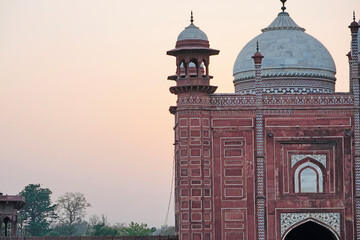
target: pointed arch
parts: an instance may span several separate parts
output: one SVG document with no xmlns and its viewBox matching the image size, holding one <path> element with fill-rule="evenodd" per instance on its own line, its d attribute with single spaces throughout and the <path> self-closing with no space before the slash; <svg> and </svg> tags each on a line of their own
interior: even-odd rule
<svg viewBox="0 0 360 240">
<path fill-rule="evenodd" d="M 304 162 L 296 168 L 294 175 L 294 183 L 295 193 L 322 193 L 323 191 L 323 175 L 322 171 L 319 166 L 311 162 Z"/>
<path fill-rule="evenodd" d="M 178 78 L 182 78 L 186 77 L 187 73 L 187 69 L 188 69 L 186 61 L 184 59 L 180 62 L 179 67 Z"/>
<path fill-rule="evenodd" d="M 312 218 L 308 218 L 290 227 L 283 235 L 282 239 L 285 240 L 299 240 L 303 239 L 312 240 L 340 240 L 338 233 L 325 223 L 322 222 Z"/>
<path fill-rule="evenodd" d="M 188 73 L 189 71 L 188 75 L 191 77 L 198 77 L 199 73 L 199 64 L 197 59 L 196 58 L 192 58 L 189 63 L 188 66 Z"/>
<path fill-rule="evenodd" d="M 325 174 L 326 170 L 324 164 L 310 157 L 306 157 L 301 160 L 296 162 L 297 163 L 292 164 L 292 173 L 293 189 L 294 193 L 322 193 L 326 192 L 324 188 L 325 184 L 324 179 L 325 181 Z"/>
</svg>

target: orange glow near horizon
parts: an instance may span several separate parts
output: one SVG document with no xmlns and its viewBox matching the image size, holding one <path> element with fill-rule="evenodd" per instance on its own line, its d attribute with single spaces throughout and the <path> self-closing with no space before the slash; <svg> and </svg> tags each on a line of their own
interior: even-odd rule
<svg viewBox="0 0 360 240">
<path fill-rule="evenodd" d="M 210 74 L 214 76 L 211 84 L 219 86 L 217 93 L 233 93 L 232 70 L 235 59 L 241 48 L 273 20 L 280 11 L 281 5 L 279 0 L 241 1 L 195 1 L 186 0 L 179 2 L 160 0 L 149 1 L 93 0 L 0 0 L 0 156 L 2 180 L 0 190 L 6 194 L 18 194 L 26 184 L 39 183 L 53 191 L 54 200 L 66 192 L 83 192 L 91 204 L 89 214 L 106 215 L 111 223 L 136 221 L 159 227 L 164 223 L 171 181 L 173 154 L 173 116 L 168 111 L 169 106 L 176 105 L 176 97 L 167 90 L 174 83 L 166 80 L 167 76 L 175 73 L 175 58 L 166 55 L 166 51 L 174 48 L 177 36 L 189 24 L 190 10 L 194 11 L 195 24 L 207 34 L 211 47 L 220 50 L 220 55 L 211 58 Z M 334 58 L 337 68 L 337 91 L 348 92 L 348 61 L 346 56 L 350 47 L 350 33 L 348 26 L 352 20 L 352 10 L 360 11 L 359 0 L 338 1 L 334 0 L 303 1 L 286 1 L 287 11 L 297 24 L 325 45 Z M 174 225 L 173 210 L 167 224 Z"/>
</svg>

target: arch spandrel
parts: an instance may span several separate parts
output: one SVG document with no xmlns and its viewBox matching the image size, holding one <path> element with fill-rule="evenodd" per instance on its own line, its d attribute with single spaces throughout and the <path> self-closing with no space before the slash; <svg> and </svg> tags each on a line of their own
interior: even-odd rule
<svg viewBox="0 0 360 240">
<path fill-rule="evenodd" d="M 280 216 L 280 221 L 281 235 L 282 239 L 283 239 L 285 235 L 289 232 L 289 230 L 295 226 L 299 225 L 299 223 L 304 223 L 308 221 L 313 221 L 320 224 L 324 226 L 328 226 L 330 230 L 334 231 L 337 237 L 341 236 L 340 231 L 340 213 L 281 213 Z"/>
<path fill-rule="evenodd" d="M 306 158 L 310 158 L 318 162 L 324 166 L 325 169 L 326 167 L 326 154 L 294 154 L 292 155 L 291 156 L 291 167 L 295 167 L 293 166 L 296 165 L 297 162 L 301 161 Z"/>
</svg>

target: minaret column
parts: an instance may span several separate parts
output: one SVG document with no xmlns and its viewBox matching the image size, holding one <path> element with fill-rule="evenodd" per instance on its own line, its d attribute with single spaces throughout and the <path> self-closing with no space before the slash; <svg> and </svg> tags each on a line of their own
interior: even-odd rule
<svg viewBox="0 0 360 240">
<path fill-rule="evenodd" d="M 256 222 L 257 240 L 266 240 L 265 225 L 266 220 L 265 207 L 266 203 L 265 184 L 265 165 L 264 144 L 263 107 L 262 86 L 261 65 L 263 57 L 259 51 L 258 42 L 257 44 L 257 52 L 252 57 L 254 61 L 255 67 L 255 82 L 256 104 L 255 114 L 256 130 L 256 164 L 255 162 L 256 168 L 255 172 L 256 180 Z"/>
<path fill-rule="evenodd" d="M 355 98 L 354 102 L 357 108 L 359 105 L 359 70 L 358 68 L 359 66 L 358 38 L 358 32 L 360 27 L 358 23 L 355 20 L 355 12 L 354 14 L 353 21 L 350 25 L 349 27 L 351 31 L 351 50 L 349 58 L 350 68 L 350 82 L 351 80 L 350 86 L 352 86 L 353 93 Z"/>
<path fill-rule="evenodd" d="M 350 71 L 350 86 L 352 86 L 352 91 L 354 98 L 354 119 L 355 117 L 354 126 L 355 152 L 354 160 L 355 170 L 355 189 L 356 207 L 355 205 L 356 211 L 356 222 L 355 220 L 356 227 L 356 231 L 357 239 L 360 239 L 360 123 L 359 102 L 360 98 L 359 89 L 359 62 L 358 54 L 359 56 L 358 49 L 358 31 L 360 26 L 355 20 L 355 12 L 354 14 L 353 21 L 349 27 L 351 31 L 351 48 Z"/>
<path fill-rule="evenodd" d="M 219 50 L 210 48 L 209 42 L 205 33 L 193 24 L 193 15 L 191 14 L 191 24 L 181 32 L 176 43 L 175 49 L 169 50 L 166 54 L 176 57 L 177 67 L 177 74 L 169 76 L 168 79 L 175 81 L 176 85 L 169 88 L 170 92 L 177 95 L 177 105 L 170 107 L 170 112 L 175 115 L 175 124 L 174 128 L 175 140 L 174 165 L 175 163 L 175 218 L 176 232 L 180 240 L 200 240 L 219 239 L 215 237 L 216 222 L 213 211 L 214 201 L 214 195 L 212 192 L 212 182 L 213 178 L 212 169 L 212 151 L 210 141 L 211 135 L 210 95 L 216 91 L 217 87 L 210 85 L 210 81 L 213 77 L 209 75 L 208 69 L 210 56 L 219 54 Z M 206 67 L 206 75 L 202 73 L 201 64 L 203 63 Z M 195 64 L 196 72 L 194 67 L 191 62 Z"/>
<path fill-rule="evenodd" d="M 352 51 L 348 52 L 349 53 L 345 55 L 348 57 L 349 69 L 349 88 L 351 94 L 353 92 L 353 88 L 352 83 L 353 85 L 352 76 L 352 61 L 351 52 Z"/>
</svg>

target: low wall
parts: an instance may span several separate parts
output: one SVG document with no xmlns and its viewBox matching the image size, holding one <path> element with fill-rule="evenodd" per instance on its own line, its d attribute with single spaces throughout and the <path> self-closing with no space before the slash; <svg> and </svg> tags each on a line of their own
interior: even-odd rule
<svg viewBox="0 0 360 240">
<path fill-rule="evenodd" d="M 0 237 L 0 240 L 178 240 L 178 236 L 76 236 L 62 237 L 64 236 L 59 237 L 45 236 L 43 237 Z"/>
</svg>

